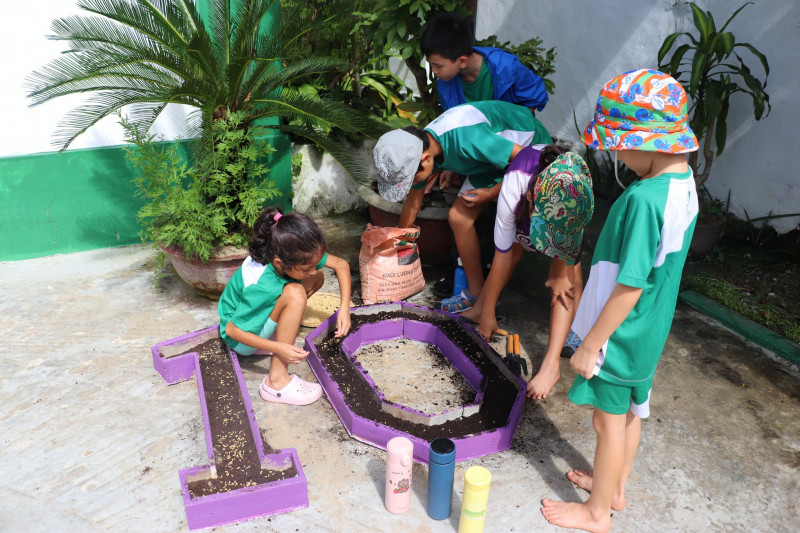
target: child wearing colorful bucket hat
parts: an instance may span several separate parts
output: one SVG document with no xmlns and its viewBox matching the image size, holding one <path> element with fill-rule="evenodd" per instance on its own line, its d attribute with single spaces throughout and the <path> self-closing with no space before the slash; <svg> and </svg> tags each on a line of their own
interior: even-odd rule
<svg viewBox="0 0 800 533">
<path fill-rule="evenodd" d="M 594 207 L 591 176 L 587 165 L 579 155 L 553 146 L 540 145 L 524 148 L 512 163 L 504 178 L 498 202 L 494 233 L 495 254 L 486 283 L 474 306 L 463 314 L 467 318 L 479 323 L 478 331 L 487 341 L 498 328 L 495 310 L 500 294 L 525 251 L 542 253 L 553 259 L 545 286 L 551 290 L 551 327 L 548 346 L 540 369 L 528 383 L 528 398 L 544 399 L 560 376 L 560 354 L 581 295 L 582 283 L 580 260 L 581 243 L 584 229 L 592 217 Z"/>
<path fill-rule="evenodd" d="M 441 171 L 448 170 L 465 177 L 460 192 L 449 211 L 448 218 L 469 285 L 464 300 L 452 311 L 459 312 L 465 310 L 475 302 L 479 293 L 484 283 L 480 254 L 480 243 L 474 223 L 486 205 L 496 199 L 500 191 L 505 169 L 525 146 L 552 142 L 549 133 L 527 108 L 507 102 L 492 100 L 459 105 L 449 109 L 433 121 L 423 130 L 412 128 L 391 131 L 381 136 L 373 150 L 373 158 L 378 171 L 378 192 L 385 199 L 392 202 L 404 201 L 398 226 L 410 227 L 414 222 L 423 202 L 426 184 Z"/>
<path fill-rule="evenodd" d="M 659 71 L 642 69 L 616 76 L 602 87 L 594 115 L 583 133 L 583 142 L 596 149 L 613 151 L 616 157 L 639 176 L 613 204 L 595 247 L 590 274 L 566 342 L 576 349 L 570 364 L 578 374 L 567 396 L 576 404 L 594 406 L 593 420 L 599 453 L 595 455 L 594 473 L 575 469 L 567 473 L 568 479 L 592 495 L 582 504 L 543 500 L 542 514 L 551 524 L 594 531 L 610 529 L 610 509 L 620 510 L 625 504 L 624 489 L 639 442 L 642 418 L 649 416 L 649 402 L 655 370 L 668 335 L 674 313 L 681 276 L 698 212 L 696 187 L 685 154 L 697 149 L 697 139 L 687 123 L 687 98 L 682 86 L 672 77 Z"/>
</svg>

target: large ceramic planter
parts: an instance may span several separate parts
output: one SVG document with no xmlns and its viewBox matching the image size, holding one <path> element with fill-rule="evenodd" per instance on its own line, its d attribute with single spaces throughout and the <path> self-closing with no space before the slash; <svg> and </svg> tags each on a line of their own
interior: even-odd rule
<svg viewBox="0 0 800 533">
<path fill-rule="evenodd" d="M 196 258 L 188 259 L 181 248 L 176 246 L 170 246 L 161 248 L 167 254 L 180 278 L 189 285 L 195 289 L 197 293 L 209 299 L 218 300 L 229 280 L 249 254 L 248 250 L 231 246 L 226 246 L 214 249 L 207 264 Z"/>
<path fill-rule="evenodd" d="M 417 240 L 421 261 L 427 264 L 439 264 L 451 262 L 452 233 L 448 221 L 448 207 L 428 207 L 421 210 L 417 217 L 415 224 L 420 227 L 420 236 Z M 369 187 L 361 185 L 359 189 L 359 195 L 368 205 L 372 224 L 385 227 L 393 227 L 398 225 L 403 203 L 387 201 Z"/>
</svg>

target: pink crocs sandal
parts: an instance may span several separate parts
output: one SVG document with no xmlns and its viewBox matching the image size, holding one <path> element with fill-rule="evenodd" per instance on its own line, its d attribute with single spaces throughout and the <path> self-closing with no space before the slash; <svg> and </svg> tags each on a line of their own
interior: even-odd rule
<svg viewBox="0 0 800 533">
<path fill-rule="evenodd" d="M 305 381 L 296 375 L 291 375 L 291 381 L 279 391 L 266 386 L 266 376 L 260 387 L 260 395 L 263 400 L 276 403 L 281 403 L 293 405 L 307 405 L 313 403 L 321 397 L 322 393 L 322 389 L 319 384 L 311 383 Z"/>
</svg>

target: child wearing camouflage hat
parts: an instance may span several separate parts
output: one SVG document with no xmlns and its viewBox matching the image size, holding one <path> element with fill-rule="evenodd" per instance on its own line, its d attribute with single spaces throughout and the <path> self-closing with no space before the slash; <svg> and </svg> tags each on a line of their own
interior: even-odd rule
<svg viewBox="0 0 800 533">
<path fill-rule="evenodd" d="M 398 226 L 410 228 L 421 208 L 427 184 L 443 171 L 451 171 L 465 178 L 458 196 L 449 211 L 448 218 L 468 281 L 468 288 L 458 301 L 441 302 L 443 310 L 461 313 L 474 303 L 484 284 L 480 258 L 480 243 L 474 224 L 485 206 L 497 198 L 505 169 L 525 146 L 553 142 L 545 127 L 524 107 L 503 101 L 490 100 L 473 102 L 452 107 L 434 120 L 423 131 L 413 127 L 393 130 L 381 136 L 373 150 L 373 157 L 378 173 L 378 192 L 386 200 L 392 202 L 404 201 Z"/>
<path fill-rule="evenodd" d="M 635 70 L 613 78 L 601 90 L 594 117 L 583 133 L 583 142 L 596 149 L 609 150 L 640 177 L 614 203 L 598 239 L 589 276 L 567 342 L 576 349 L 570 363 L 578 374 L 568 394 L 573 403 L 594 406 L 593 423 L 597 439 L 593 471 L 570 470 L 566 478 L 591 494 L 584 504 L 543 499 L 542 515 L 552 524 L 595 532 L 607 532 L 611 526 L 610 511 L 625 507 L 625 486 L 639 444 L 642 418 L 649 416 L 649 401 L 654 373 L 668 335 L 674 313 L 682 270 L 699 210 L 694 179 L 684 154 L 697 150 L 697 139 L 687 123 L 686 93 L 676 79 L 656 70 Z"/>
</svg>

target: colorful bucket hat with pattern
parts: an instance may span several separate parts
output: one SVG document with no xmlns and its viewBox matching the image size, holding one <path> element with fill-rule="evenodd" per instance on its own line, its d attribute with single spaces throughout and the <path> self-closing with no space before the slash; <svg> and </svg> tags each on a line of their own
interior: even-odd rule
<svg viewBox="0 0 800 533">
<path fill-rule="evenodd" d="M 533 203 L 530 227 L 530 236 L 533 246 L 539 251 L 550 257 L 562 259 L 568 264 L 575 264 L 579 257 L 584 228 L 592 218 L 594 207 L 591 176 L 587 165 L 579 155 L 572 152 L 567 152 L 558 156 L 549 167 L 540 173 L 534 186 Z"/>
<path fill-rule="evenodd" d="M 672 153 L 684 153 L 696 151 L 698 147 L 696 136 L 688 125 L 687 97 L 683 87 L 672 77 L 660 71 L 643 69 L 628 72 L 614 78 L 604 85 L 597 101 L 595 116 L 583 132 L 582 139 L 589 147 L 600 150 L 633 150 Z"/>
</svg>

